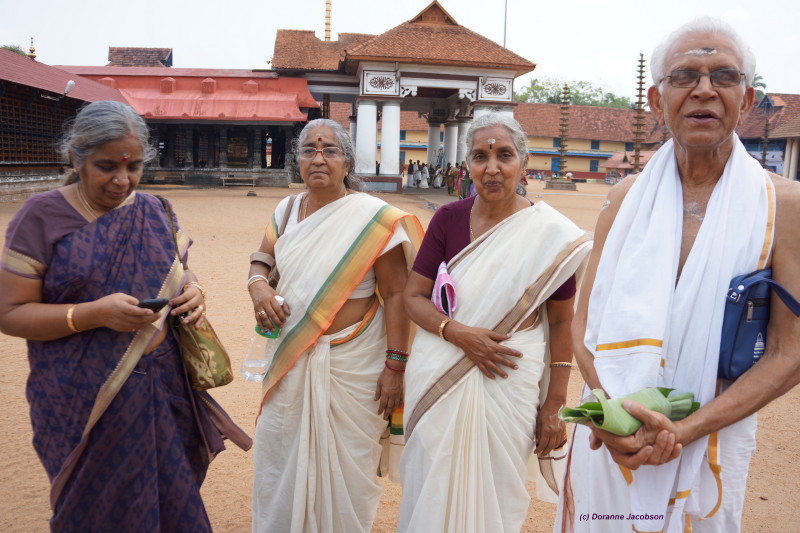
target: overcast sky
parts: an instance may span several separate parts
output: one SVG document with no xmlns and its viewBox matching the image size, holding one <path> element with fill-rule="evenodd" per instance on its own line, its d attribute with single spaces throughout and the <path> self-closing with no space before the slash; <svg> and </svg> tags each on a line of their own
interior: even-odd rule
<svg viewBox="0 0 800 533">
<path fill-rule="evenodd" d="M 653 48 L 665 35 L 684 22 L 701 15 L 719 16 L 734 26 L 750 44 L 757 58 L 757 72 L 763 76 L 768 92 L 800 93 L 800 37 L 797 23 L 800 18 L 800 3 L 796 0 L 764 0 L 760 2 L 733 0 L 560 0 L 507 0 L 506 47 L 538 65 L 534 72 L 516 80 L 517 88 L 534 76 L 590 81 L 612 92 L 631 98 L 635 96 L 637 63 L 640 51 L 648 61 Z M 33 36 L 38 60 L 49 65 L 105 65 L 109 46 L 156 47 L 173 48 L 173 67 L 268 69 L 277 29 L 307 29 L 323 38 L 325 0 L 235 0 L 215 1 L 139 0 L 135 2 L 39 0 L 0 0 L 0 44 L 17 44 L 27 51 Z M 430 0 L 332 0 L 332 39 L 340 32 L 380 34 L 410 19 L 427 6 Z M 504 0 L 443 0 L 441 4 L 458 23 L 502 45 L 504 40 Z"/>
</svg>

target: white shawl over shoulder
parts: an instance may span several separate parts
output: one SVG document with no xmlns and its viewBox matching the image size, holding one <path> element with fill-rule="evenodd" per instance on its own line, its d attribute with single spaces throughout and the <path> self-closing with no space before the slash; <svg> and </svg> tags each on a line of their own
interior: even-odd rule
<svg viewBox="0 0 800 533">
<path fill-rule="evenodd" d="M 653 385 L 674 388 L 678 392 L 693 392 L 702 405 L 714 398 L 725 293 L 733 277 L 765 266 L 771 249 L 774 211 L 774 194 L 770 178 L 734 135 L 734 148 L 723 173 L 710 198 L 702 225 L 676 285 L 682 236 L 683 205 L 682 188 L 671 140 L 657 152 L 626 195 L 605 243 L 589 303 L 585 345 L 595 357 L 594 364 L 602 386 L 611 397 L 619 397 Z M 658 467 L 644 466 L 634 473 L 631 488 L 631 511 L 667 515 L 674 512 L 706 515 L 714 508 L 719 494 L 699 494 L 699 476 L 708 438 L 687 445 L 679 459 Z M 637 520 L 636 529 L 647 531 L 661 530 L 662 520 Z M 669 520 L 668 532 L 683 526 L 679 520 Z M 674 507 L 666 508 L 674 497 Z"/>
</svg>

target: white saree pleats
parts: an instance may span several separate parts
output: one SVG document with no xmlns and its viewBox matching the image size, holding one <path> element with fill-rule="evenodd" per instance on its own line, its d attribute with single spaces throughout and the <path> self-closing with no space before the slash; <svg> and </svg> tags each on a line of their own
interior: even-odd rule
<svg viewBox="0 0 800 533">
<path fill-rule="evenodd" d="M 357 533 L 370 531 L 381 491 L 375 477 L 381 450 L 379 439 L 387 424 L 377 413 L 378 403 L 373 400 L 378 377 L 383 368 L 385 353 L 385 332 L 382 309 L 379 308 L 371 323 L 361 335 L 339 346 L 331 346 L 331 342 L 348 336 L 357 326 L 348 328 L 332 336 L 325 335 L 303 355 L 269 395 L 257 423 L 254 453 L 253 522 L 253 532 L 293 532 Z"/>
<path fill-rule="evenodd" d="M 539 397 L 538 383 L 544 369 L 543 353 L 545 348 L 543 329 L 538 327 L 518 334 L 504 344 L 523 352 L 518 370 L 508 370 L 508 379 L 489 379 L 475 369 L 422 418 L 405 448 L 401 463 L 404 496 L 401 509 L 398 531 L 421 532 L 472 532 L 519 531 L 525 519 L 530 498 L 525 485 L 527 474 L 526 462 L 532 451 Z"/>
</svg>

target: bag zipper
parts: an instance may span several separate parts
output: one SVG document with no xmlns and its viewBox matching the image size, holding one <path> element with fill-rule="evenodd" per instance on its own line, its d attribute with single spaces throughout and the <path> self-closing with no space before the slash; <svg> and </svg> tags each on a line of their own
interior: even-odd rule
<svg viewBox="0 0 800 533">
<path fill-rule="evenodd" d="M 752 322 L 754 306 L 762 307 L 769 304 L 769 298 L 757 298 L 755 299 L 747 300 L 746 304 L 747 308 L 746 317 L 746 322 Z"/>
</svg>

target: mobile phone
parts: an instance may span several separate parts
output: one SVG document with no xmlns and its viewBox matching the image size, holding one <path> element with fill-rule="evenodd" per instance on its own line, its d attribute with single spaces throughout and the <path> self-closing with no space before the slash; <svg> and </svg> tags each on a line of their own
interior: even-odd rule
<svg viewBox="0 0 800 533">
<path fill-rule="evenodd" d="M 170 299 L 164 298 L 155 298 L 153 299 L 143 299 L 138 302 L 137 306 L 141 308 L 149 309 L 154 311 L 158 311 L 167 305 Z"/>
</svg>

